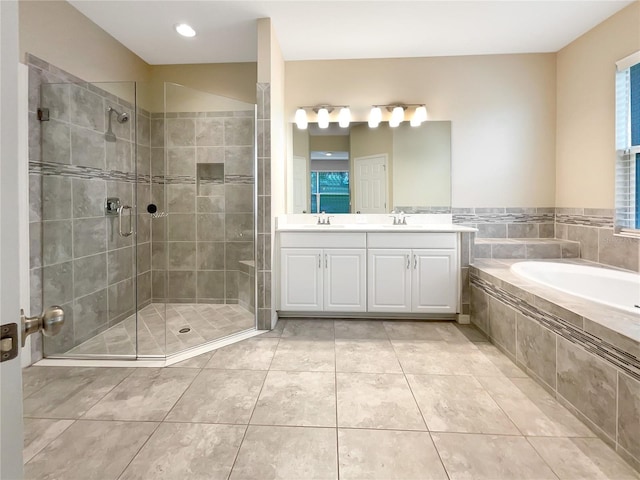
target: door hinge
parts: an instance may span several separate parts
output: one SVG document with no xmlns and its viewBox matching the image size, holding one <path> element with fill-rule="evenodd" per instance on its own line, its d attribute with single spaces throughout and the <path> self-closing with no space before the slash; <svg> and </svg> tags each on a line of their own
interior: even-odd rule
<svg viewBox="0 0 640 480">
<path fill-rule="evenodd" d="M 42 122 L 45 121 L 49 121 L 50 119 L 50 113 L 48 108 L 38 108 L 37 112 L 38 120 Z"/>
</svg>

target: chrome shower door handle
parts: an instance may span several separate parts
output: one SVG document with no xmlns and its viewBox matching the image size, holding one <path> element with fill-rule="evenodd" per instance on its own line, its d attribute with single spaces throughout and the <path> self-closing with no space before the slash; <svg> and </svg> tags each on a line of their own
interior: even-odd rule
<svg viewBox="0 0 640 480">
<path fill-rule="evenodd" d="M 132 217 L 132 212 L 131 214 L 132 207 L 127 205 L 122 205 L 118 208 L 119 226 L 119 235 L 123 237 L 127 237 L 133 234 Z M 129 228 L 127 232 L 123 232 L 122 218 L 124 210 L 130 210 L 129 215 Z"/>
</svg>

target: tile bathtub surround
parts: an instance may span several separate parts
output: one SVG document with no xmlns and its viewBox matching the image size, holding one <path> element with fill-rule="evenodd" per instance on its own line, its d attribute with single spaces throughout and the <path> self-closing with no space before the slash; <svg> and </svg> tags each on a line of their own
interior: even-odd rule
<svg viewBox="0 0 640 480">
<path fill-rule="evenodd" d="M 45 341 L 45 354 L 62 353 L 123 320 L 135 311 L 135 294 L 133 290 L 136 258 L 138 263 L 138 301 L 143 305 L 151 300 L 150 283 L 149 238 L 144 235 L 143 219 L 138 219 L 139 245 L 134 247 L 133 238 L 123 239 L 117 235 L 116 217 L 104 217 L 104 203 L 107 196 L 118 196 L 126 204 L 133 205 L 136 193 L 141 201 L 150 181 L 148 174 L 148 140 L 149 113 L 141 109 L 134 113 L 132 104 L 101 89 L 97 85 L 89 84 L 35 57 L 28 55 L 29 85 L 30 260 L 32 300 L 31 314 L 36 314 L 50 304 L 63 304 L 67 317 L 63 334 Z M 124 124 L 113 121 L 112 126 L 117 142 L 106 142 L 104 135 L 107 125 L 107 106 L 130 113 L 130 121 Z M 42 123 L 36 119 L 39 107 L 49 108 L 50 120 Z M 34 361 L 42 357 L 41 343 L 36 337 L 32 343 Z M 136 151 L 138 165 L 133 164 Z"/>
<path fill-rule="evenodd" d="M 475 208 L 452 208 L 453 223 L 466 225 L 478 228 L 477 238 L 554 238 L 554 232 L 555 208 L 516 208 L 506 207 L 484 208 L 477 207 Z"/>
<path fill-rule="evenodd" d="M 580 242 L 581 258 L 600 263 L 634 271 L 640 271 L 640 239 L 636 238 L 614 235 L 614 210 L 610 209 L 568 208 L 556 208 L 556 238 Z"/>
<path fill-rule="evenodd" d="M 471 272 L 471 322 L 486 332 L 494 343 L 525 371 L 580 418 L 599 436 L 616 449 L 619 454 L 640 470 L 640 435 L 628 433 L 640 431 L 639 406 L 635 393 L 640 392 L 640 343 L 608 329 L 602 322 L 615 322 L 616 311 L 567 297 L 529 284 L 509 273 L 509 261 L 477 261 Z M 617 315 L 622 321 L 627 315 L 620 311 Z"/>
<path fill-rule="evenodd" d="M 101 480 L 145 478 L 236 478 L 433 479 L 480 478 L 498 480 L 557 478 L 607 478 L 639 480 L 640 476 L 553 397 L 517 368 L 473 326 L 460 326 L 452 322 L 350 321 L 281 320 L 274 331 L 216 350 L 166 369 L 135 369 L 32 367 L 24 371 L 26 478 L 97 478 Z M 298 353 L 289 347 L 297 342 L 306 344 L 306 356 L 325 349 L 338 358 L 323 371 L 285 370 L 280 366 L 295 363 Z M 428 360 L 436 347 L 439 353 L 455 347 L 459 362 L 448 364 L 449 374 L 405 373 L 406 368 L 433 365 Z M 386 342 L 387 361 L 377 364 L 385 370 L 395 361 L 402 369 L 372 371 L 371 352 Z"/>
</svg>

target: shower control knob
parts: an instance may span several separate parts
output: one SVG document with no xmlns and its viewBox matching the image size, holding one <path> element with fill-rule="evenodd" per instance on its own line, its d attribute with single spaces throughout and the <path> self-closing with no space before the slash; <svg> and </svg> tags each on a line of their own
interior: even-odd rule
<svg viewBox="0 0 640 480">
<path fill-rule="evenodd" d="M 147 212 L 151 214 L 153 214 L 157 212 L 157 206 L 154 204 L 149 204 L 147 207 Z"/>
</svg>

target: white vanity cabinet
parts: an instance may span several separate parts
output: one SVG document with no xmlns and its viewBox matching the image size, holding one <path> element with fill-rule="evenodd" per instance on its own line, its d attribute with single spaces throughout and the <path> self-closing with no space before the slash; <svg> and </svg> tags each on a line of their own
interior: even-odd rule
<svg viewBox="0 0 640 480">
<path fill-rule="evenodd" d="M 366 233 L 281 233 L 280 269 L 281 281 L 280 310 L 300 312 L 310 311 L 325 312 L 366 312 Z"/>
<path fill-rule="evenodd" d="M 405 234 L 391 233 L 370 233 L 368 240 L 368 312 L 406 313 L 455 314 L 457 310 L 458 284 L 458 262 L 457 235 L 453 233 L 409 233 Z"/>
</svg>

